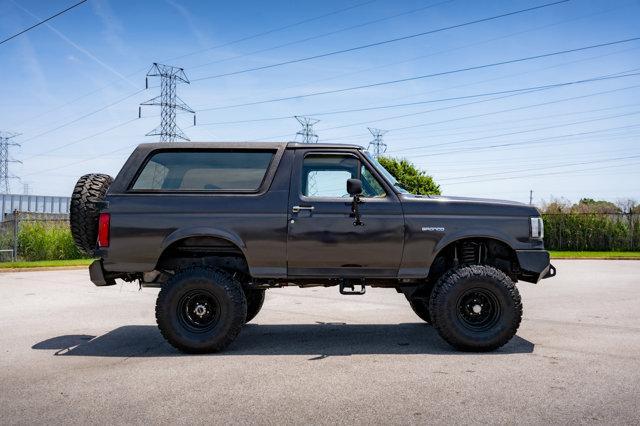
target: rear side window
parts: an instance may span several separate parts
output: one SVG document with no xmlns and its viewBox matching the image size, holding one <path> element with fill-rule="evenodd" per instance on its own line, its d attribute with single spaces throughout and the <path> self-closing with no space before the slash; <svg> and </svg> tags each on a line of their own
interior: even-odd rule
<svg viewBox="0 0 640 426">
<path fill-rule="evenodd" d="M 274 154 L 268 151 L 246 151 L 165 151 L 154 154 L 145 165 L 132 187 L 133 190 L 199 191 L 254 191 L 259 188 L 264 178 Z"/>
</svg>

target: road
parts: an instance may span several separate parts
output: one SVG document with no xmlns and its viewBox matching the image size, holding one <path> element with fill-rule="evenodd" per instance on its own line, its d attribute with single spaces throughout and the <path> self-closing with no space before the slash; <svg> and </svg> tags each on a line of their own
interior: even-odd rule
<svg viewBox="0 0 640 426">
<path fill-rule="evenodd" d="M 153 309 L 157 289 L 139 290 L 133 283 L 98 289 L 91 284 L 85 270 L 0 273 L 0 421 L 4 424 L 66 423 L 83 424 L 188 424 L 300 424 L 529 423 L 556 422 L 636 424 L 640 423 L 640 261 L 555 261 L 559 275 L 538 285 L 519 283 L 526 314 L 517 336 L 497 353 L 467 354 L 453 352 L 430 327 L 416 318 L 402 295 L 387 289 L 368 289 L 366 296 L 340 296 L 336 288 L 269 290 L 264 309 L 225 353 L 197 356 L 181 355 L 164 342 L 156 328 Z"/>
</svg>

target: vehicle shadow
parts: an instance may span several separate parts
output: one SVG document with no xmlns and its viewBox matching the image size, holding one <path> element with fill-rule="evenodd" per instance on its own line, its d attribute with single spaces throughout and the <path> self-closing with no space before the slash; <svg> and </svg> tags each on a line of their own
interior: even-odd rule
<svg viewBox="0 0 640 426">
<path fill-rule="evenodd" d="M 335 356 L 345 356 L 367 354 L 460 354 L 445 343 L 431 326 L 423 323 L 375 324 L 315 323 L 317 324 L 249 324 L 245 326 L 237 340 L 220 355 L 310 355 L 312 360 Z M 67 335 L 51 338 L 35 344 L 32 349 L 56 350 L 55 355 L 66 356 L 137 357 L 155 357 L 184 355 L 166 343 L 156 326 L 148 325 L 122 326 L 101 336 L 77 335 Z M 508 344 L 491 354 L 512 354 L 533 352 L 534 344 L 516 335 Z"/>
</svg>

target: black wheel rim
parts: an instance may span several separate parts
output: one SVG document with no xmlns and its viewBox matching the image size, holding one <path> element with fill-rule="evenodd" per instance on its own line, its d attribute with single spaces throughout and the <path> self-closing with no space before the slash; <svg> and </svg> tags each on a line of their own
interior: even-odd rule
<svg viewBox="0 0 640 426">
<path fill-rule="evenodd" d="M 211 293 L 205 290 L 191 290 L 182 296 L 178 304 L 178 317 L 182 325 L 190 331 L 197 333 L 203 333 L 209 331 L 215 327 L 220 317 L 220 305 L 216 297 Z"/>
<path fill-rule="evenodd" d="M 458 300 L 457 307 L 457 317 L 464 326 L 470 330 L 475 331 L 485 331 L 491 329 L 498 322 L 500 315 L 500 306 L 496 297 L 491 291 L 481 288 L 473 288 L 463 293 Z"/>
</svg>

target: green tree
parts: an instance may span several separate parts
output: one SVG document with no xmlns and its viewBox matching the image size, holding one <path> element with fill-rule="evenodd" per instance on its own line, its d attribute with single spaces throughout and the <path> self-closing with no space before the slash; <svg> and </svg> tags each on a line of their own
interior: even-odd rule
<svg viewBox="0 0 640 426">
<path fill-rule="evenodd" d="M 379 157 L 378 160 L 398 181 L 405 189 L 411 193 L 421 195 L 437 195 L 441 194 L 440 187 L 433 179 L 433 178 L 424 171 L 417 169 L 412 163 L 405 159 L 399 159 L 387 157 Z"/>
<path fill-rule="evenodd" d="M 575 204 L 572 208 L 573 212 L 584 213 L 589 213 L 612 214 L 621 213 L 621 209 L 613 203 L 608 201 L 602 200 L 595 200 L 591 198 L 582 198 L 579 202 Z"/>
</svg>

